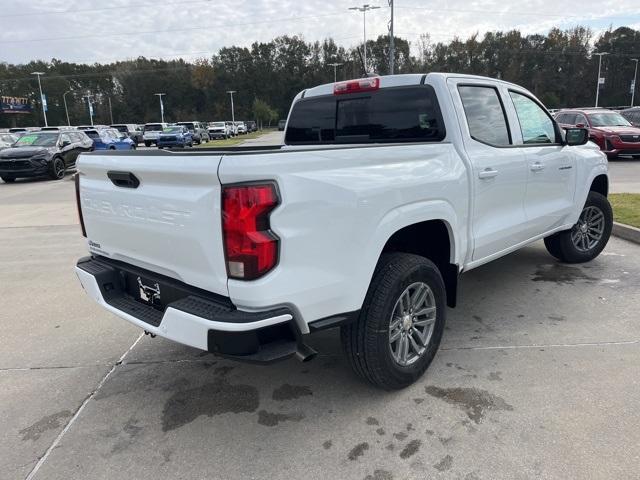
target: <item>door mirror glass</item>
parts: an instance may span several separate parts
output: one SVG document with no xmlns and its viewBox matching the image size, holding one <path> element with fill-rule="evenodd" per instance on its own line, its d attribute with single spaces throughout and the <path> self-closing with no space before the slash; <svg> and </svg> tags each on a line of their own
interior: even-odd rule
<svg viewBox="0 0 640 480">
<path fill-rule="evenodd" d="M 587 129 L 583 128 L 567 128 L 565 137 L 567 145 L 572 146 L 582 145 L 586 144 L 589 138 L 588 136 L 589 134 Z"/>
</svg>

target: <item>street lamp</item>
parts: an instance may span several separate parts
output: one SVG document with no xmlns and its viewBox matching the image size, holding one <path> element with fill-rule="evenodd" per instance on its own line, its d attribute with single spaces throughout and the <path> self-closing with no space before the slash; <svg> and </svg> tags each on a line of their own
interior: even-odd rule
<svg viewBox="0 0 640 480">
<path fill-rule="evenodd" d="M 66 100 L 66 95 L 73 92 L 73 90 L 68 90 L 70 91 L 66 91 L 63 95 L 63 100 L 68 126 L 71 126 L 67 103 Z"/>
<path fill-rule="evenodd" d="M 112 109 L 111 99 L 110 96 L 107 96 L 108 100 L 110 116 L 111 125 L 115 124 L 114 123 Z"/>
<path fill-rule="evenodd" d="M 161 119 L 161 123 L 164 123 L 164 108 L 163 103 L 162 96 L 166 95 L 166 93 L 155 93 L 154 95 L 158 96 L 160 105 Z"/>
<path fill-rule="evenodd" d="M 94 113 L 93 110 L 93 106 L 91 102 L 91 98 L 94 96 L 89 93 L 88 91 L 87 94 L 82 98 L 86 98 L 87 100 L 88 109 L 90 118 L 90 123 L 92 127 L 94 125 L 93 120 Z"/>
<path fill-rule="evenodd" d="M 231 91 L 226 91 L 226 93 L 230 94 L 231 103 L 232 117 L 232 121 L 234 124 L 234 130 L 235 128 L 235 122 L 234 109 L 233 94 L 237 92 L 238 91 L 229 90 Z"/>
<path fill-rule="evenodd" d="M 609 53 L 607 52 L 602 52 L 600 53 L 596 53 L 595 55 L 599 56 L 599 63 L 598 72 L 597 85 L 596 92 L 595 107 L 598 107 L 599 93 L 601 81 L 601 72 L 602 56 L 606 55 Z"/>
<path fill-rule="evenodd" d="M 46 100 L 43 94 L 42 89 L 40 76 L 46 74 L 43 72 L 32 72 L 31 74 L 37 76 L 38 80 L 39 89 L 44 120 L 45 126 L 48 126 L 46 112 L 47 107 Z"/>
<path fill-rule="evenodd" d="M 631 107 L 635 106 L 634 105 L 634 100 L 636 84 L 637 77 L 638 63 L 639 59 L 630 59 L 635 63 L 634 78 L 632 83 L 631 92 L 632 97 L 631 98 Z"/>
<path fill-rule="evenodd" d="M 379 6 L 373 6 L 369 4 L 364 4 L 360 7 L 350 7 L 349 10 L 359 11 L 363 13 L 363 25 L 364 43 L 363 64 L 364 62 L 365 76 L 367 73 L 367 51 L 366 44 L 367 40 L 366 31 L 366 12 L 370 10 L 379 9 Z"/>
<path fill-rule="evenodd" d="M 337 68 L 338 66 L 342 66 L 345 63 L 330 63 L 327 65 L 333 67 L 334 71 L 334 83 L 336 83 L 337 79 Z"/>
</svg>

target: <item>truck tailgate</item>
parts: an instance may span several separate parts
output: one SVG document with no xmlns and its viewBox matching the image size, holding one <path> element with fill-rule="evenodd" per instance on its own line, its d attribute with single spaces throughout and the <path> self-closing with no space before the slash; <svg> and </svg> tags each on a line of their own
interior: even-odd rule
<svg viewBox="0 0 640 480">
<path fill-rule="evenodd" d="M 222 295 L 228 295 L 222 236 L 220 204 L 221 192 L 217 171 L 221 158 L 220 154 L 202 155 L 180 155 L 92 154 L 81 156 L 78 165 L 80 175 L 80 198 L 90 251 L 95 254 L 121 261 L 180 280 L 190 285 Z M 136 188 L 118 186 L 109 178 L 108 172 L 132 173 L 140 182 Z"/>
</svg>

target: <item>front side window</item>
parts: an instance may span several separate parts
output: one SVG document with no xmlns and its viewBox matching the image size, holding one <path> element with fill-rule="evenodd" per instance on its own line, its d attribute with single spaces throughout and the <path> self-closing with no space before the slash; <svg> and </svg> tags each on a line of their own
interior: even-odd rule
<svg viewBox="0 0 640 480">
<path fill-rule="evenodd" d="M 554 122 L 549 116 L 538 104 L 528 97 L 514 91 L 510 91 L 509 93 L 515 108 L 519 122 L 524 144 L 552 144 L 556 143 L 556 132 Z"/>
<path fill-rule="evenodd" d="M 459 91 L 468 125 L 471 137 L 475 140 L 495 146 L 506 146 L 511 144 L 506 118 L 497 90 L 493 87 L 477 86 L 460 86 Z"/>
</svg>

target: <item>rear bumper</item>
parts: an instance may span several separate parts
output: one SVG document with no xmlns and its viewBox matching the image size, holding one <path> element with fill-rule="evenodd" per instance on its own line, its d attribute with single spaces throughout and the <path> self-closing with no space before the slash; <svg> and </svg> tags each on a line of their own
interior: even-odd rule
<svg viewBox="0 0 640 480">
<path fill-rule="evenodd" d="M 129 265 L 99 257 L 86 257 L 79 260 L 76 266 L 76 273 L 86 293 L 105 309 L 150 333 L 190 346 L 235 359 L 259 363 L 267 363 L 288 358 L 296 354 L 303 345 L 291 313 L 288 309 L 280 308 L 262 312 L 244 312 L 237 310 L 227 298 L 199 290 L 163 276 Z M 145 285 L 159 286 L 161 296 L 165 294 L 166 304 L 153 306 L 145 303 L 134 293 L 140 288 L 133 282 L 135 278 L 142 279 Z"/>
</svg>

